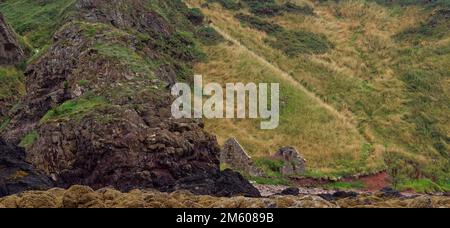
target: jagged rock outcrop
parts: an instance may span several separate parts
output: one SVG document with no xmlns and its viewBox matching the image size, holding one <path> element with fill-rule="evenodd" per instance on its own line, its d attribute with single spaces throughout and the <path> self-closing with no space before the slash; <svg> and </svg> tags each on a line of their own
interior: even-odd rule
<svg viewBox="0 0 450 228">
<path fill-rule="evenodd" d="M 220 162 L 229 166 L 233 169 L 243 172 L 251 176 L 259 177 L 264 175 L 263 171 L 254 166 L 253 162 L 250 156 L 246 153 L 244 149 L 235 138 L 231 138 L 226 141 L 220 154 Z"/>
<path fill-rule="evenodd" d="M 300 155 L 296 149 L 292 147 L 285 147 L 280 149 L 276 152 L 276 153 L 274 157 L 278 159 L 280 159 L 284 161 L 284 165 L 281 169 L 280 171 L 282 175 L 287 176 L 296 175 L 300 175 L 304 174 L 305 170 L 306 160 L 300 156 Z"/>
<path fill-rule="evenodd" d="M 17 147 L 7 144 L 2 140 L 0 138 L 0 196 L 10 195 L 29 190 L 44 190 L 53 187 L 53 183 L 51 179 L 47 176 L 40 172 L 34 169 L 31 164 L 25 162 L 25 151 Z"/>
<path fill-rule="evenodd" d="M 123 191 L 151 188 L 166 192 L 182 189 L 198 194 L 225 196 L 239 195 L 259 197 L 259 191 L 239 174 L 229 171 L 220 172 L 219 163 L 219 150 L 216 138 L 205 131 L 201 122 L 189 119 L 174 120 L 171 116 L 170 108 L 173 100 L 166 86 L 172 83 L 180 68 L 189 67 L 195 58 L 192 41 L 178 34 L 173 25 L 151 10 L 141 0 L 118 0 L 114 2 L 97 0 L 79 0 L 76 4 L 75 21 L 66 23 L 54 36 L 53 43 L 44 55 L 28 67 L 26 74 L 26 85 L 28 93 L 23 99 L 3 135 L 10 142 L 19 143 L 32 132 L 34 141 L 27 142 L 27 160 L 36 167 L 55 179 L 57 186 L 68 187 L 77 184 L 87 185 L 95 189 L 111 186 Z M 158 78 L 159 69 L 164 69 L 164 78 Z M 172 4 L 180 4 L 177 0 Z"/>
<path fill-rule="evenodd" d="M 24 53 L 20 46 L 17 38 L 15 34 L 11 28 L 6 22 L 2 13 L 0 13 L 0 65 L 13 65 L 18 63 L 24 59 Z"/>
</svg>

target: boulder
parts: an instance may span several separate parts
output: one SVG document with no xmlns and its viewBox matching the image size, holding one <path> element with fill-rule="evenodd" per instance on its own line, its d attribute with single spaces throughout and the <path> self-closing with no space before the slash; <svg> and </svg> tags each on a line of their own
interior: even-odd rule
<svg viewBox="0 0 450 228">
<path fill-rule="evenodd" d="M 47 189 L 53 186 L 53 182 L 49 177 L 38 171 L 30 164 L 25 161 L 25 151 L 15 146 L 7 144 L 2 140 L 0 138 L 0 196 L 10 195 L 22 192 L 28 190 L 40 190 Z"/>
<path fill-rule="evenodd" d="M 285 196 L 289 195 L 293 196 L 297 196 L 301 193 L 300 192 L 299 188 L 293 187 L 289 187 L 291 188 L 288 188 L 282 191 L 279 195 L 285 195 Z"/>
<path fill-rule="evenodd" d="M 220 154 L 220 162 L 229 166 L 233 169 L 243 172 L 249 175 L 258 177 L 260 176 L 264 176 L 264 174 L 261 170 L 254 166 L 252 159 L 246 152 L 244 149 L 235 138 L 231 138 L 226 141 Z"/>
<path fill-rule="evenodd" d="M 283 176 L 300 175 L 304 174 L 305 170 L 306 161 L 299 153 L 295 148 L 291 147 L 286 147 L 279 149 L 276 153 L 274 157 L 277 159 L 280 159 L 284 161 L 284 165 L 281 169 L 280 171 Z"/>
</svg>

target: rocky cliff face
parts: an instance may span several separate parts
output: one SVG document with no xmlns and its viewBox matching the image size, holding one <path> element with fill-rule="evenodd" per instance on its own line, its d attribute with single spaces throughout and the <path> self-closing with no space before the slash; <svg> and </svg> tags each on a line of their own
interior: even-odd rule
<svg viewBox="0 0 450 228">
<path fill-rule="evenodd" d="M 185 71 L 199 58 L 193 39 L 178 31 L 180 23 L 186 25 L 183 29 L 195 29 L 184 14 L 189 10 L 178 1 L 167 1 L 158 4 L 174 4 L 171 13 L 177 21 L 169 21 L 139 0 L 119 0 L 113 1 L 89 0 L 77 0 L 71 17 L 54 36 L 53 41 L 47 52 L 28 67 L 25 73 L 27 93 L 21 102 L 3 135 L 8 142 L 19 143 L 27 149 L 27 160 L 37 168 L 55 179 L 58 186 L 67 187 L 76 184 L 88 185 L 96 189 L 109 186 L 125 191 L 137 188 L 154 188 L 162 191 L 189 190 L 194 193 L 224 196 L 238 195 L 259 196 L 259 191 L 238 174 L 230 171 L 221 172 L 219 168 L 219 149 L 215 137 L 204 131 L 202 123 L 194 120 L 176 120 L 171 118 L 170 109 L 172 99 L 166 87 L 178 79 L 186 79 Z"/>
<path fill-rule="evenodd" d="M 16 36 L 13 31 L 5 21 L 3 14 L 0 13 L 0 65 L 13 65 L 18 63 L 24 59 L 24 53 L 20 46 Z"/>
</svg>

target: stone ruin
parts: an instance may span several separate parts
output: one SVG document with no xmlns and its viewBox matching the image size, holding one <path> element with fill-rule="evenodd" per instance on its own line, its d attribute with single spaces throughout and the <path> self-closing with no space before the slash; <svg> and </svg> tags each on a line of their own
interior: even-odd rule
<svg viewBox="0 0 450 228">
<path fill-rule="evenodd" d="M 253 164 L 252 158 L 248 155 L 244 149 L 240 144 L 235 138 L 231 138 L 226 141 L 221 151 L 220 160 L 221 164 L 226 164 L 232 169 L 240 171 L 248 175 L 255 177 L 263 177 L 265 176 L 264 172 Z M 306 165 L 306 161 L 295 148 L 291 147 L 284 147 L 279 149 L 272 158 L 274 159 L 278 159 L 284 162 L 284 166 L 280 170 L 281 175 L 284 176 L 302 175 L 305 173 Z"/>
<path fill-rule="evenodd" d="M 279 149 L 276 153 L 274 157 L 277 159 L 280 159 L 284 161 L 284 165 L 281 169 L 280 171 L 283 176 L 302 175 L 305 173 L 306 164 L 306 160 L 302 157 L 296 149 L 292 147 L 286 147 Z"/>
<path fill-rule="evenodd" d="M 232 169 L 240 171 L 251 176 L 257 177 L 264 176 L 264 172 L 258 168 L 254 166 L 253 162 L 251 158 L 245 151 L 243 148 L 235 138 L 231 138 L 227 140 L 221 152 L 220 159 L 221 164 L 225 164 L 229 165 Z"/>
<path fill-rule="evenodd" d="M 5 21 L 3 14 L 0 13 L 0 65 L 13 65 L 19 63 L 24 57 L 24 53 L 20 47 L 19 43 L 15 34 L 12 29 Z"/>
</svg>

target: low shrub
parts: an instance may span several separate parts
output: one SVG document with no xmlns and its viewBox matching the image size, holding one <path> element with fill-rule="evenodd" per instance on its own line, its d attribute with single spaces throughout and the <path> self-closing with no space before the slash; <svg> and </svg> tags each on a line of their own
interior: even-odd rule
<svg viewBox="0 0 450 228">
<path fill-rule="evenodd" d="M 200 28 L 199 28 L 196 33 L 196 37 L 205 45 L 211 46 L 216 45 L 224 41 L 224 38 L 214 29 L 208 26 L 204 26 Z"/>
<path fill-rule="evenodd" d="M 308 5 L 300 6 L 290 2 L 287 2 L 289 3 L 285 3 L 282 7 L 282 10 L 285 12 L 297 14 L 310 15 L 315 15 L 314 10 L 315 9 Z"/>
<path fill-rule="evenodd" d="M 317 34 L 311 32 L 305 31 L 283 31 L 275 34 L 275 40 L 271 39 L 267 39 L 266 42 L 273 47 L 282 51 L 289 57 L 294 57 L 300 54 L 321 54 L 326 53 L 330 49 L 334 48 L 334 44 L 329 41 L 325 35 Z"/>
<path fill-rule="evenodd" d="M 282 8 L 280 5 L 276 4 L 275 0 L 241 0 L 250 8 L 250 12 L 254 13 L 255 15 L 262 16 L 276 16 L 281 14 L 282 12 Z"/>
<path fill-rule="evenodd" d="M 216 2 L 220 4 L 220 5 L 226 9 L 231 10 L 238 10 L 242 8 L 242 5 L 239 0 L 208 0 L 208 3 L 212 3 Z"/>
<path fill-rule="evenodd" d="M 265 21 L 257 17 L 251 16 L 240 13 L 235 15 L 235 19 L 236 17 L 241 23 L 242 24 L 247 26 L 258 30 L 263 31 L 269 34 L 273 34 L 278 33 L 283 31 L 283 27 L 280 26 L 280 25 L 268 22 Z"/>
</svg>

